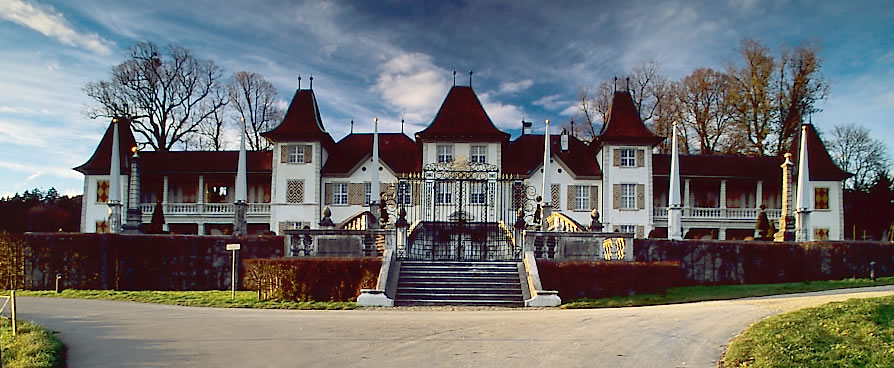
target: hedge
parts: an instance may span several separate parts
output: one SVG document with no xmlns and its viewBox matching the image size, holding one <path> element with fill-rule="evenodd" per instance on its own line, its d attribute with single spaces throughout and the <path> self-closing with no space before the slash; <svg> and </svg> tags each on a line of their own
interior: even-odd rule
<svg viewBox="0 0 894 368">
<path fill-rule="evenodd" d="M 581 298 L 595 298 L 630 295 L 640 293 L 664 293 L 667 288 L 685 285 L 683 273 L 679 263 L 667 262 L 614 262 L 592 261 L 557 261 L 539 260 L 537 264 L 544 290 L 557 290 L 562 298 L 566 300 Z"/>
<path fill-rule="evenodd" d="M 245 266 L 244 283 L 249 289 L 258 291 L 259 299 L 271 299 L 305 301 L 355 301 L 362 288 L 375 288 L 381 266 L 381 258 L 300 258 L 278 259 L 248 259 L 244 261 Z"/>
</svg>

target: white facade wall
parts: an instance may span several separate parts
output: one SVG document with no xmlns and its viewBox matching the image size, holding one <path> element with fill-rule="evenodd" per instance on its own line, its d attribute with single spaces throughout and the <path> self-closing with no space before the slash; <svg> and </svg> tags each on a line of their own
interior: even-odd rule
<svg viewBox="0 0 894 368">
<path fill-rule="evenodd" d="M 372 161 L 371 157 L 367 157 L 362 164 L 346 177 L 327 177 L 323 178 L 323 188 L 328 183 L 371 183 L 372 170 L 375 166 Z M 337 224 L 361 212 L 369 210 L 369 205 L 346 205 L 324 204 L 324 208 L 329 207 L 332 213 L 331 220 Z M 388 184 L 395 183 L 397 179 L 397 175 L 380 159 L 379 166 L 383 169 L 379 171 L 379 181 L 381 184 L 381 189 L 383 192 Z M 375 193 L 371 193 L 371 197 L 375 197 Z M 325 198 L 321 197 L 324 202 L 325 204 Z"/>
<path fill-rule="evenodd" d="M 809 214 L 808 227 L 809 227 L 808 236 L 810 240 L 819 240 L 815 237 L 817 229 L 828 230 L 828 240 L 843 240 L 844 234 L 843 181 L 809 181 L 810 189 L 808 192 L 810 197 L 810 204 L 813 211 Z M 816 197 L 816 188 L 828 188 L 828 209 L 821 209 L 817 208 Z M 796 210 L 797 204 L 797 185 L 793 185 L 792 193 L 795 197 L 792 200 L 793 210 Z M 794 212 L 792 215 L 796 217 L 796 227 L 797 225 L 797 216 Z"/>
<path fill-rule="evenodd" d="M 591 209 L 569 209 L 567 190 L 570 185 L 597 186 L 599 199 L 596 206 L 601 216 L 604 212 L 603 190 L 602 180 L 596 179 L 586 179 L 578 180 L 571 176 L 570 172 L 563 162 L 554 156 L 551 162 L 550 167 L 551 171 L 550 178 L 552 185 L 559 185 L 559 201 L 552 203 L 552 213 L 560 212 L 571 218 L 584 226 L 588 226 L 591 222 Z M 541 195 L 543 176 L 541 163 L 530 177 L 526 179 L 526 184 L 533 186 L 536 190 L 537 195 Z"/>
<path fill-rule="evenodd" d="M 472 146 L 487 146 L 486 163 L 496 165 L 502 168 L 502 146 L 500 143 L 488 142 L 423 142 L 422 147 L 423 156 L 422 161 L 423 165 L 431 163 L 437 163 L 437 146 L 442 145 L 449 145 L 453 147 L 454 159 L 461 156 L 470 161 L 471 157 L 470 155 Z"/>
<path fill-rule="evenodd" d="M 83 232 L 96 232 L 96 221 L 107 221 L 110 216 L 108 203 L 102 202 L 97 202 L 97 185 L 100 180 L 109 180 L 110 175 L 85 175 L 85 191 L 82 200 L 82 212 L 83 214 L 81 227 Z M 127 175 L 120 175 L 121 188 L 122 218 L 121 222 L 123 225 L 126 221 L 126 212 L 128 204 L 129 188 L 128 184 L 129 180 Z"/>
<path fill-rule="evenodd" d="M 321 197 L 322 189 L 320 185 L 320 174 L 323 163 L 328 156 L 319 142 L 277 142 L 274 148 L 272 165 L 270 229 L 278 234 L 281 234 L 280 223 L 304 223 L 312 228 L 317 228 L 321 213 Z M 308 145 L 312 147 L 312 157 L 310 163 L 281 163 L 281 154 L 284 147 L 295 144 L 302 145 Z M 303 180 L 303 201 L 299 203 L 289 203 L 287 199 L 288 193 L 288 180 Z"/>
<path fill-rule="evenodd" d="M 645 237 L 654 227 L 654 222 L 652 216 L 653 205 L 652 160 L 652 152 L 651 147 L 644 145 L 605 145 L 597 154 L 597 158 L 603 173 L 603 181 L 605 188 L 602 192 L 602 204 L 601 219 L 606 231 L 613 231 L 619 226 L 630 225 L 643 227 L 636 230 L 636 237 Z M 621 194 L 615 192 L 616 185 L 629 184 L 637 185 L 637 191 L 636 196 L 644 196 L 642 208 L 625 209 L 621 208 L 614 208 L 614 199 Z M 635 152 L 641 151 L 642 164 L 636 164 L 631 167 L 615 166 L 614 150 L 629 149 L 634 150 L 636 161 L 640 159 L 640 155 Z"/>
</svg>

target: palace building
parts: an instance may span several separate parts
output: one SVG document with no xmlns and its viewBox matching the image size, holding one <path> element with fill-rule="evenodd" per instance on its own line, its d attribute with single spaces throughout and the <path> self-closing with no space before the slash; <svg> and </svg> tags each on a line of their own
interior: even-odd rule
<svg viewBox="0 0 894 368">
<path fill-rule="evenodd" d="M 524 227 L 560 231 L 579 231 L 601 224 L 603 230 L 630 233 L 636 238 L 667 236 L 672 155 L 655 153 L 655 146 L 667 139 L 651 132 L 641 120 L 628 91 L 615 92 L 606 124 L 590 144 L 567 132 L 533 135 L 531 123 L 522 122 L 522 134 L 514 139 L 494 125 L 471 87 L 453 86 L 428 127 L 411 137 L 403 133 L 351 133 L 337 141 L 327 132 L 312 89 L 297 89 L 282 123 L 262 135 L 273 143 L 272 151 L 246 152 L 245 189 L 247 233 L 283 232 L 288 229 L 365 226 L 359 219 L 373 214 L 385 228 L 402 219 L 417 225 L 415 239 L 424 239 L 427 223 L 461 223 L 472 230 L 468 236 L 474 240 L 477 229 L 500 232 L 521 223 Z M 74 169 L 85 175 L 81 230 L 85 232 L 117 231 L 115 221 L 110 221 L 111 181 L 119 181 L 122 207 L 141 210 L 142 224 L 150 224 L 155 210 L 163 211 L 165 230 L 180 234 L 228 234 L 234 231 L 239 152 L 177 151 L 168 152 L 132 151 L 136 143 L 128 121 L 119 117 L 109 127 L 90 160 Z M 794 184 L 783 186 L 783 157 L 703 155 L 680 155 L 679 160 L 682 233 L 688 238 L 741 239 L 755 236 L 755 224 L 763 206 L 770 221 L 776 224 L 785 204 L 784 187 L 795 194 Z M 808 184 L 810 220 L 807 237 L 812 240 L 843 238 L 843 180 L 850 175 L 836 166 L 811 125 L 805 125 L 804 134 L 809 167 Z M 801 134 L 790 151 L 797 177 Z M 112 153 L 116 146 L 120 155 L 119 170 L 112 170 Z"/>
</svg>

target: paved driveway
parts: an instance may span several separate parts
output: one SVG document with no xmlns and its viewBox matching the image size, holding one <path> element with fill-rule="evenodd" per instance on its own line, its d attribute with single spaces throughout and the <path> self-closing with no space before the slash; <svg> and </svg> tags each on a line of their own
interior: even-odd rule
<svg viewBox="0 0 894 368">
<path fill-rule="evenodd" d="M 849 298 L 894 295 L 894 286 L 889 286 L 736 300 L 647 307 L 590 310 L 522 309 L 467 310 L 413 309 L 405 308 L 345 311 L 301 311 L 197 308 L 123 302 L 43 298 L 18 298 L 19 318 L 35 321 L 53 330 L 68 348 L 69 367 L 365 367 L 714 367 L 726 344 L 751 323 L 777 313 Z"/>
</svg>

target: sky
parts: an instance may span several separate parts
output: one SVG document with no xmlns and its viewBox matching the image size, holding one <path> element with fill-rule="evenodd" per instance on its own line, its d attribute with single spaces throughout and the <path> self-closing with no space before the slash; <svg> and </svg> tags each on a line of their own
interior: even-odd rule
<svg viewBox="0 0 894 368">
<path fill-rule="evenodd" d="M 71 169 L 90 159 L 109 121 L 87 118 L 85 108 L 93 103 L 81 90 L 87 82 L 109 79 L 111 68 L 124 60 L 128 49 L 136 40 L 179 45 L 192 49 L 198 57 L 215 61 L 228 74 L 242 70 L 259 73 L 275 85 L 284 106 L 294 93 L 300 75 L 305 89 L 311 74 L 325 129 L 337 140 L 347 134 L 354 119 L 356 132 L 371 132 L 373 117 L 379 117 L 381 132 L 399 132 L 402 118 L 409 136 L 431 122 L 453 81 L 452 71 L 457 71 L 457 85 L 469 85 L 469 70 L 473 70 L 472 85 L 496 126 L 517 136 L 521 120 L 566 122 L 575 115 L 578 91 L 626 72 L 652 59 L 658 62 L 662 74 L 675 81 L 699 67 L 721 68 L 741 62 L 736 49 L 746 36 L 764 43 L 774 51 L 806 41 L 818 41 L 822 47 L 823 76 L 831 86 L 830 98 L 817 104 L 822 111 L 811 116 L 819 130 L 829 130 L 836 124 L 854 123 L 867 127 L 894 152 L 894 55 L 894 9 L 888 1 L 721 0 L 717 1 L 389 1 L 246 1 L 242 0 L 144 1 L 99 0 L 55 1 L 0 0 L 0 197 L 36 188 L 56 188 L 62 195 L 83 193 L 83 175 Z"/>
</svg>

